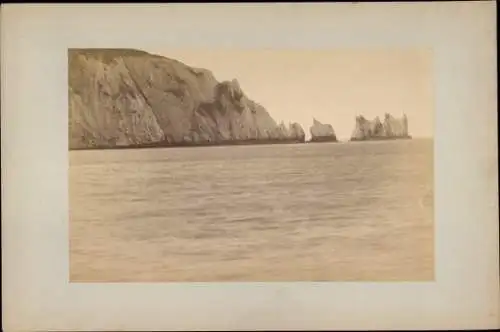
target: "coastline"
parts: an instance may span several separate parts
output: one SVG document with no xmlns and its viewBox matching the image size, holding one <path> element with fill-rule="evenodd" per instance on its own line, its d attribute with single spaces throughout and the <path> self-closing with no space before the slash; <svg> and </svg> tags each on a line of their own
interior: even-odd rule
<svg viewBox="0 0 500 332">
<path fill-rule="evenodd" d="M 375 141 L 394 140 L 406 140 L 413 139 L 412 136 L 408 135 L 409 136 L 399 136 L 379 137 L 372 137 L 360 139 L 352 138 L 348 141 L 351 142 L 360 142 Z"/>
<path fill-rule="evenodd" d="M 340 143 L 340 142 L 337 138 L 329 137 L 315 137 L 317 138 L 312 138 L 309 140 L 304 143 Z"/>
<path fill-rule="evenodd" d="M 89 147 L 69 148 L 69 151 L 94 150 L 107 150 L 128 149 L 173 148 L 177 148 L 181 147 L 185 148 L 194 147 L 207 147 L 224 146 L 247 145 L 264 145 L 287 144 L 302 144 L 307 143 L 303 140 L 295 139 L 272 139 L 260 140 L 255 139 L 251 140 L 231 140 L 211 142 L 186 142 L 172 143 L 164 141 L 160 142 L 131 145 L 117 146 L 97 146 Z"/>
<path fill-rule="evenodd" d="M 96 146 L 90 147 L 68 148 L 69 151 L 107 150 L 129 150 L 140 149 L 163 148 L 182 148 L 230 146 L 264 145 L 296 144 L 332 143 L 336 143 L 341 144 L 341 143 L 358 142 L 383 141 L 404 140 L 410 140 L 414 138 L 411 136 L 406 136 L 404 137 L 378 137 L 362 139 L 358 139 L 340 140 L 336 139 L 306 140 L 288 139 L 282 140 L 278 139 L 274 140 L 232 140 L 213 142 L 199 142 L 195 143 L 189 142 L 174 143 L 164 142 L 159 142 L 144 144 L 117 146 Z"/>
</svg>

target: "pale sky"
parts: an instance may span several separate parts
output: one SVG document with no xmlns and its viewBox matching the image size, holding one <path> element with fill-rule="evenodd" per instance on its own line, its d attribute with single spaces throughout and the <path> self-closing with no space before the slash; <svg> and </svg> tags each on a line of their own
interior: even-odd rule
<svg viewBox="0 0 500 332">
<path fill-rule="evenodd" d="M 331 123 L 339 139 L 349 139 L 355 125 L 355 115 L 363 115 L 370 119 L 378 115 L 383 121 L 384 113 L 388 112 L 397 117 L 407 114 L 410 134 L 415 137 L 433 137 L 434 106 L 431 53 L 424 50 L 361 50 L 183 50 L 149 51 L 167 57 L 176 59 L 188 65 L 209 69 L 219 81 L 237 78 L 242 89 L 249 98 L 263 105 L 276 121 L 297 122 L 302 125 L 308 136 L 313 117 L 324 123 Z"/>
</svg>

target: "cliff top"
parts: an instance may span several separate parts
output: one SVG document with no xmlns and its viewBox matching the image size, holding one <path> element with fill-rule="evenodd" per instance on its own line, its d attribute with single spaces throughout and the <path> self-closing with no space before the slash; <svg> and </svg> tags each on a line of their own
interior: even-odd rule
<svg viewBox="0 0 500 332">
<path fill-rule="evenodd" d="M 324 124 L 316 119 L 316 118 L 313 117 L 313 126 L 323 126 Z"/>
<path fill-rule="evenodd" d="M 67 50 L 69 56 L 83 55 L 85 56 L 97 58 L 106 63 L 113 61 L 116 57 L 155 57 L 168 60 L 173 60 L 159 55 L 155 55 L 144 51 L 135 49 L 117 48 L 112 49 L 94 48 L 87 48 L 81 49 L 75 48 L 71 48 Z"/>
<path fill-rule="evenodd" d="M 109 64 L 117 58 L 124 57 L 134 57 L 164 60 L 180 65 L 186 68 L 196 74 L 206 73 L 212 75 L 212 72 L 208 69 L 192 67 L 180 61 L 160 55 L 149 53 L 148 52 L 136 49 L 120 48 L 68 48 L 68 56 L 70 63 L 76 56 L 81 55 L 97 59 L 105 64 Z"/>
<path fill-rule="evenodd" d="M 397 119 L 396 117 L 389 113 L 384 113 L 384 119 L 387 120 L 393 120 Z M 365 122 L 370 121 L 362 115 L 358 115 L 360 116 L 356 116 L 356 120 L 360 122 Z M 379 116 L 377 116 L 371 121 L 379 122 L 381 121 Z M 407 117 L 405 113 L 404 112 L 401 118 L 402 119 L 406 119 Z"/>
</svg>

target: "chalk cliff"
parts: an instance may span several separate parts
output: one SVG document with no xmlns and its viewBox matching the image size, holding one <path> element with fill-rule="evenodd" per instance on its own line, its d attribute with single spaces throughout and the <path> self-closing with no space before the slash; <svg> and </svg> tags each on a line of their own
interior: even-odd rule
<svg viewBox="0 0 500 332">
<path fill-rule="evenodd" d="M 262 143 L 267 142 L 303 142 L 305 138 L 304 131 L 298 123 L 291 123 L 288 127 L 283 124 L 278 125 L 263 106 L 247 97 L 241 88 L 237 80 L 218 82 L 209 70 L 189 67 L 179 61 L 133 49 L 70 49 L 68 53 L 69 115 L 69 149 L 134 147 L 147 146 L 167 146 L 217 144 Z"/>
<path fill-rule="evenodd" d="M 356 117 L 356 126 L 351 136 L 351 141 L 375 140 L 394 139 L 407 139 L 411 138 L 408 132 L 408 121 L 406 115 L 401 118 L 396 118 L 386 112 L 383 124 L 378 116 L 372 121 L 368 120 L 362 116 Z"/>
<path fill-rule="evenodd" d="M 333 128 L 331 124 L 324 124 L 314 118 L 313 120 L 313 124 L 310 128 L 311 140 L 309 141 L 314 142 L 326 142 L 328 141 L 333 142 L 331 141 L 336 142 L 337 138 Z"/>
</svg>

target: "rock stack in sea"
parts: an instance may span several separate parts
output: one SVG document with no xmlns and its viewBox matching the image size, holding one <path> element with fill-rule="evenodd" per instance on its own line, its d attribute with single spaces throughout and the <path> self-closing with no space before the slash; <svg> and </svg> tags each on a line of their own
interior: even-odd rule
<svg viewBox="0 0 500 332">
<path fill-rule="evenodd" d="M 387 112 L 384 117 L 384 121 L 383 124 L 378 116 L 375 119 L 371 121 L 361 116 L 356 116 L 356 125 L 350 140 L 353 141 L 380 140 L 391 139 L 407 139 L 411 138 L 408 132 L 408 121 L 405 113 L 401 118 L 396 118 Z"/>
<path fill-rule="evenodd" d="M 70 49 L 68 53 L 69 95 L 69 149 L 136 147 L 147 146 L 180 146 L 187 145 L 304 142 L 305 138 L 304 129 L 297 123 L 292 123 L 287 126 L 283 124 L 278 125 L 263 106 L 246 96 L 237 80 L 219 82 L 209 70 L 190 67 L 176 60 L 131 49 Z"/>
<path fill-rule="evenodd" d="M 310 128 L 310 132 L 311 136 L 310 142 L 337 142 L 337 138 L 334 130 L 332 125 L 330 124 L 324 124 L 314 118 L 313 119 L 313 124 Z"/>
</svg>

